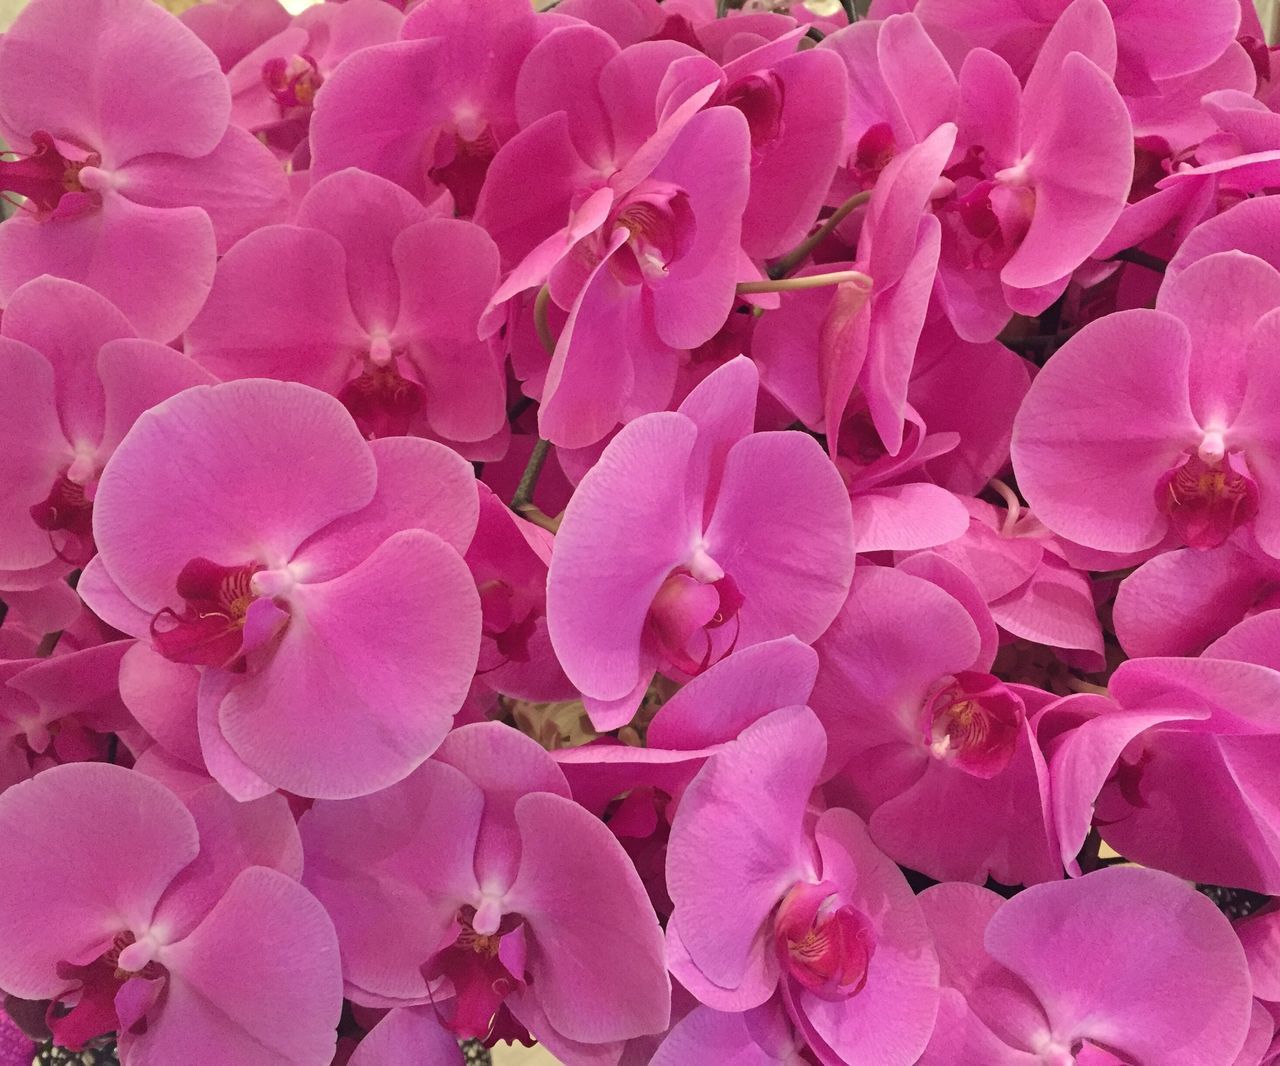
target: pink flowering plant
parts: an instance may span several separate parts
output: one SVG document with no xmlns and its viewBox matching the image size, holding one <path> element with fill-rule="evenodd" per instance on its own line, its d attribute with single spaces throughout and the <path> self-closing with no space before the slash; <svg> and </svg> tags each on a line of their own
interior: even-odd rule
<svg viewBox="0 0 1280 1066">
<path fill-rule="evenodd" d="M 152 0 L 29 0 L 0 45 L 0 1066 L 73 1060 L 140 1066 L 459 1066 L 499 1044 L 537 1044 L 567 1066 L 1271 1066 L 1280 1065 L 1280 62 L 1249 0 L 484 0 L 322 0 L 293 16 L 275 0 L 203 0 L 174 15 Z"/>
</svg>

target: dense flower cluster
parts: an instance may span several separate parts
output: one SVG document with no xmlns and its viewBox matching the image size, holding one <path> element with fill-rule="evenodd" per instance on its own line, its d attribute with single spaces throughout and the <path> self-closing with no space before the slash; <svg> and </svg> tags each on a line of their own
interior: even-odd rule
<svg viewBox="0 0 1280 1066">
<path fill-rule="evenodd" d="M 1198 885 L 1280 896 L 1280 196 L 1280 51 L 1269 50 L 1249 0 L 877 0 L 863 20 L 835 1 L 565 0 L 539 13 L 525 0 L 330 0 L 291 18 L 274 0 L 211 0 L 175 16 L 148 0 L 32 0 L 0 42 L 0 455 L 0 991 L 0 1063 L 30 1063 L 34 1038 L 77 1051 L 113 1041 L 125 1066 L 440 1066 L 462 1063 L 459 1039 L 540 1042 L 569 1066 L 1258 1066 L 1280 1062 L 1280 906 L 1226 915 Z"/>
</svg>

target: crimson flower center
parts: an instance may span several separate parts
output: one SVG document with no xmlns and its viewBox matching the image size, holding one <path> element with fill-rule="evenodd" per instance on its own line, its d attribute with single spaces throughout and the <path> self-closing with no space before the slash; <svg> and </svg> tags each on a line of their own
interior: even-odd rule
<svg viewBox="0 0 1280 1066">
<path fill-rule="evenodd" d="M 1021 700 L 993 675 L 975 672 L 963 672 L 945 680 L 925 705 L 922 724 L 925 742 L 936 759 L 951 762 L 974 776 L 989 778 L 1003 770 L 1008 764 L 1016 748 L 1025 712 Z"/>
<path fill-rule="evenodd" d="M 383 360 L 366 360 L 360 374 L 342 387 L 336 396 L 351 414 L 361 432 L 369 439 L 406 435 L 426 403 L 426 391 L 420 384 L 402 375 L 397 366 L 398 353 L 393 353 Z"/>
<path fill-rule="evenodd" d="M 667 183 L 651 180 L 645 182 L 629 195 L 618 208 L 605 232 L 615 234 L 619 228 L 627 233 L 626 243 L 611 257 L 610 266 L 616 278 L 624 284 L 635 285 L 657 281 L 667 276 L 671 267 L 682 259 L 692 246 L 696 227 L 687 192 Z"/>
<path fill-rule="evenodd" d="M 156 613 L 151 624 L 151 635 L 158 651 L 172 661 L 196 665 L 227 667 L 235 666 L 243 650 L 243 634 L 250 607 L 257 596 L 252 587 L 253 575 L 265 569 L 262 564 L 254 562 L 231 566 L 223 566 L 202 557 L 187 563 L 177 578 L 176 589 L 186 604 L 180 612 L 167 607 Z"/>
<path fill-rule="evenodd" d="M 865 986 L 876 945 L 876 933 L 867 916 L 851 904 L 843 903 L 834 885 L 826 882 L 818 884 L 798 883 L 784 898 L 775 921 L 775 938 L 779 959 L 789 976 L 806 990 L 826 1000 L 843 1000 L 858 994 Z"/>
<path fill-rule="evenodd" d="M 41 217 L 47 217 L 64 208 L 63 199 L 70 194 L 78 194 L 82 207 L 93 194 L 81 183 L 81 172 L 87 167 L 97 167 L 102 160 L 97 153 L 87 153 L 83 160 L 67 159 L 60 151 L 51 135 L 43 131 L 36 131 L 31 137 L 34 148 L 30 154 L 8 153 L 18 158 L 0 161 L 0 190 L 26 197 L 28 207 Z"/>
<path fill-rule="evenodd" d="M 1234 530 L 1251 520 L 1258 512 L 1258 488 L 1252 478 L 1234 468 L 1231 455 L 1207 460 L 1194 453 L 1178 466 L 1165 474 L 1156 488 L 1156 504 L 1169 519 L 1174 530 L 1184 544 L 1191 548 L 1208 549 L 1222 544 Z"/>
<path fill-rule="evenodd" d="M 282 117 L 298 109 L 311 109 L 315 96 L 324 80 L 314 59 L 310 55 L 302 54 L 288 57 L 276 57 L 265 61 L 262 70 L 262 80 L 281 109 Z"/>
</svg>

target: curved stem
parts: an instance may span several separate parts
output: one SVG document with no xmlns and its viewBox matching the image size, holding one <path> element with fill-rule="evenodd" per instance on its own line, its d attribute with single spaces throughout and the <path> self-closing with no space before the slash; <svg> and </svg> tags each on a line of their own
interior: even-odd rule
<svg viewBox="0 0 1280 1066">
<path fill-rule="evenodd" d="M 548 321 L 548 307 L 550 300 L 549 286 L 544 284 L 539 291 L 534 302 L 533 314 L 535 329 L 541 343 L 548 354 L 554 354 L 557 339 L 551 334 Z"/>
<path fill-rule="evenodd" d="M 1130 248 L 1120 251 L 1109 258 L 1113 260 L 1126 262 L 1141 266 L 1158 273 L 1165 274 L 1167 267 L 1167 262 L 1155 256 L 1136 248 Z"/>
<path fill-rule="evenodd" d="M 871 195 L 869 190 L 854 195 L 847 200 L 811 234 L 798 245 L 779 259 L 770 269 L 770 276 L 774 278 L 784 278 L 796 269 L 836 228 L 852 211 L 869 200 Z"/>
<path fill-rule="evenodd" d="M 785 278 L 739 283 L 736 288 L 737 295 L 804 290 L 850 282 L 857 284 L 870 291 L 873 282 L 871 277 L 862 272 L 854 270 L 845 270 L 801 277 Z"/>
<path fill-rule="evenodd" d="M 510 505 L 517 513 L 523 513 L 523 509 L 531 505 L 532 495 L 549 451 L 549 441 L 539 438 L 533 449 Z"/>
<path fill-rule="evenodd" d="M 1001 531 L 1002 536 L 1009 536 L 1020 516 L 1021 504 L 1016 494 L 1011 487 L 998 478 L 992 478 L 987 485 L 1001 497 L 1007 508 L 1007 514 L 1002 524 Z"/>
<path fill-rule="evenodd" d="M 1065 683 L 1073 692 L 1109 696 L 1109 692 L 1107 688 L 1087 681 L 1074 675 L 1068 674 L 1065 679 Z"/>
</svg>

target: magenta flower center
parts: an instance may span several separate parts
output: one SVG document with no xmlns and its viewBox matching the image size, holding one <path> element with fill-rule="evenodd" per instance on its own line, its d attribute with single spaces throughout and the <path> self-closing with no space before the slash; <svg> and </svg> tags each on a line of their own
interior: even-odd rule
<svg viewBox="0 0 1280 1066">
<path fill-rule="evenodd" d="M 775 924 L 775 939 L 780 961 L 790 976 L 808 991 L 824 999 L 841 1000 L 854 996 L 865 987 L 870 963 L 876 944 L 876 934 L 865 914 L 849 904 L 841 904 L 830 883 L 796 885 L 782 902 Z"/>
<path fill-rule="evenodd" d="M 186 604 L 180 613 L 167 607 L 156 613 L 151 622 L 151 635 L 158 651 L 172 661 L 196 665 L 227 667 L 233 665 L 242 651 L 243 633 L 250 605 L 256 597 L 251 584 L 253 576 L 264 568 L 260 563 L 248 563 L 230 567 L 217 564 L 207 559 L 199 558 L 189 561 L 179 575 L 175 587 Z"/>
<path fill-rule="evenodd" d="M 1016 748 L 1024 716 L 1022 701 L 993 675 L 975 672 L 962 672 L 946 680 L 925 705 L 922 724 L 925 742 L 937 759 L 953 762 L 961 769 L 977 777 L 991 778 L 1007 766 Z"/>
<path fill-rule="evenodd" d="M 848 168 L 862 190 L 871 190 L 878 180 L 882 171 L 894 157 L 897 151 L 896 141 L 889 123 L 877 123 L 867 129 L 859 139 Z"/>
<path fill-rule="evenodd" d="M 18 158 L 11 160 L 0 160 L 0 190 L 26 197 L 29 206 L 42 217 L 54 214 L 62 204 L 63 197 L 72 194 L 91 195 L 81 181 L 81 172 L 84 168 L 98 166 L 101 157 L 92 152 L 82 160 L 71 160 L 63 157 L 50 134 L 39 130 L 30 137 L 35 147 L 34 152 L 24 156 L 11 152 Z"/>
<path fill-rule="evenodd" d="M 336 397 L 350 412 L 361 432 L 368 438 L 406 435 L 415 419 L 426 406 L 426 392 L 420 384 L 401 375 L 394 353 L 385 361 L 368 360 L 361 373 L 342 387 Z"/>
<path fill-rule="evenodd" d="M 735 621 L 745 600 L 732 578 L 719 572 L 697 576 L 684 566 L 673 570 L 660 588 L 651 606 L 647 621 L 647 628 L 668 661 L 683 672 L 695 675 L 707 669 L 713 662 L 731 653 L 737 634 L 727 647 L 718 650 L 713 632 Z"/>
<path fill-rule="evenodd" d="M 124 1019 L 119 1016 L 115 1002 L 117 994 L 124 983 L 136 977 L 149 982 L 161 982 L 168 974 L 158 962 L 149 961 L 135 971 L 121 965 L 121 954 L 137 940 L 132 932 L 122 931 L 116 935 L 107 951 L 97 959 L 85 966 L 63 963 L 58 964 L 58 976 L 76 982 L 49 1007 L 47 1019 L 57 1045 L 77 1052 L 92 1040 L 136 1023 L 140 1019 Z M 63 1007 L 61 1002 L 74 998 L 74 1004 L 69 1010 Z"/>
<path fill-rule="evenodd" d="M 952 239 L 953 246 L 970 266 L 980 269 L 1000 269 L 1008 262 L 1029 230 L 1035 207 L 1035 193 L 1021 167 L 993 172 L 983 147 L 971 146 L 963 158 L 943 172 L 943 176 L 954 184 L 953 191 L 940 205 L 938 216 Z"/>
<path fill-rule="evenodd" d="M 625 199 L 616 212 L 605 232 L 615 232 L 620 227 L 628 233 L 626 243 L 612 258 L 610 265 L 618 279 L 625 284 L 634 285 L 660 280 L 668 274 L 670 268 L 684 256 L 692 245 L 697 226 L 685 191 L 667 183 L 648 180 Z"/>
<path fill-rule="evenodd" d="M 1167 515 L 1176 533 L 1186 546 L 1199 549 L 1209 549 L 1222 544 L 1235 529 L 1251 520 L 1258 512 L 1258 489 L 1253 479 L 1233 468 L 1230 455 L 1207 461 L 1197 454 L 1189 457 L 1179 466 L 1166 473 L 1157 486 L 1156 501 L 1162 512 Z"/>
<path fill-rule="evenodd" d="M 504 960 L 503 939 L 524 925 L 519 915 L 504 915 L 494 931 L 482 934 L 475 929 L 476 909 L 465 905 L 454 916 L 459 930 L 453 943 L 435 956 L 422 970 L 425 980 L 432 981 L 447 976 L 454 988 L 454 1010 L 452 1016 L 440 1019 L 454 1032 L 463 1038 L 485 1038 L 492 1028 L 494 1017 L 506 996 L 524 983 L 523 975 L 512 974 Z M 513 953 L 518 959 L 523 953 L 522 947 Z M 523 964 L 513 962 L 517 969 L 523 971 Z M 518 933 L 514 939 L 521 940 L 522 934 Z"/>
<path fill-rule="evenodd" d="M 38 528 L 61 535 L 54 542 L 54 548 L 59 558 L 73 565 L 83 565 L 95 553 L 92 531 L 92 501 L 88 496 L 84 485 L 70 479 L 65 471 L 57 475 L 47 498 L 29 509 L 31 516 Z"/>
<path fill-rule="evenodd" d="M 431 181 L 448 189 L 453 196 L 457 214 L 465 217 L 473 214 L 490 164 L 500 146 L 490 126 L 485 125 L 474 138 L 468 139 L 458 132 L 442 135 L 436 142 L 432 164 L 426 173 Z"/>
<path fill-rule="evenodd" d="M 307 54 L 268 59 L 263 65 L 261 78 L 281 109 L 282 117 L 287 116 L 299 109 L 308 110 L 313 106 L 315 96 L 324 80 L 314 59 Z"/>
<path fill-rule="evenodd" d="M 775 73 L 770 71 L 760 74 L 752 74 L 740 79 L 726 88 L 722 104 L 738 109 L 747 119 L 753 149 L 758 149 L 771 143 L 779 138 L 783 132 L 784 84 Z"/>
</svg>

